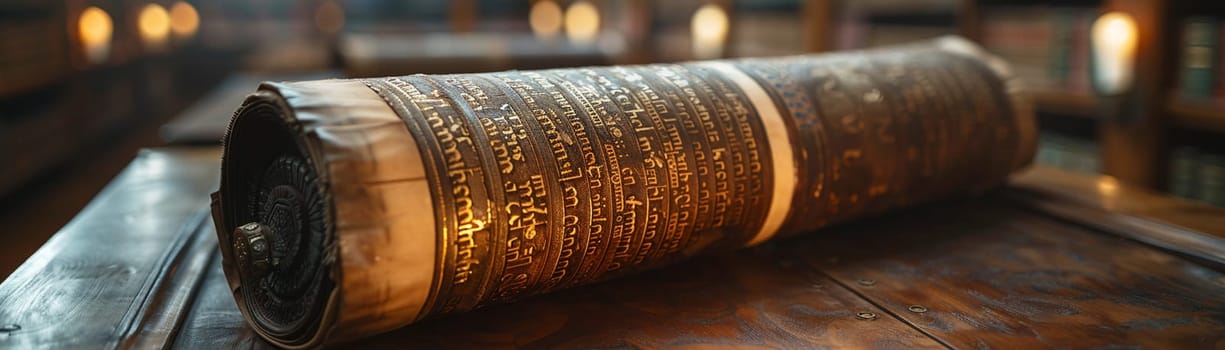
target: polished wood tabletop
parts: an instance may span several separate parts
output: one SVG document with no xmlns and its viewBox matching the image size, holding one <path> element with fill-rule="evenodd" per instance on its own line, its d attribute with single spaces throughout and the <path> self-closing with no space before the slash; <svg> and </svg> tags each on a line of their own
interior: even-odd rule
<svg viewBox="0 0 1225 350">
<path fill-rule="evenodd" d="M 963 198 L 863 220 L 737 252 L 701 258 L 645 273 L 427 321 L 350 345 L 362 348 L 513 348 L 664 347 L 809 348 L 815 347 L 950 348 L 1117 347 L 1122 348 L 1224 348 L 1225 340 L 1225 211 L 1134 189 L 1107 178 L 1079 175 L 1038 167 L 1016 177 L 1008 187 L 970 198 Z M 217 186 L 218 148 L 155 148 L 144 152 L 78 216 L 0 285 L 0 348 L 97 348 L 101 347 L 256 348 L 271 347 L 250 330 L 239 313 L 222 275 L 211 221 L 207 219 L 208 194 Z"/>
</svg>

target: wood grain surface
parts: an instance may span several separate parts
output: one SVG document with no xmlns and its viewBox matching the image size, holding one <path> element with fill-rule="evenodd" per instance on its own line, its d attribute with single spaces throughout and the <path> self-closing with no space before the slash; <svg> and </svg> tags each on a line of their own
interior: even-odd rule
<svg viewBox="0 0 1225 350">
<path fill-rule="evenodd" d="M 54 236 L 0 285 L 0 337 L 0 348 L 91 348 L 135 345 L 138 337 L 150 342 L 172 338 L 175 322 L 158 313 L 155 306 L 184 304 L 192 297 L 188 294 L 196 286 L 178 278 L 191 278 L 198 261 L 191 254 L 215 254 L 215 247 L 201 249 L 193 234 L 207 222 L 207 195 L 217 184 L 219 150 L 144 151 L 73 220 Z M 191 288 L 181 289 L 182 283 L 189 283 Z"/>
<path fill-rule="evenodd" d="M 1206 204 L 1164 195 L 1153 191 L 1137 187 L 1124 185 L 1114 178 L 1105 176 L 1085 176 L 1050 167 L 1033 167 L 1027 171 L 1019 174 L 1012 181 L 1014 187 L 1054 197 L 1059 201 L 1107 211 L 1117 214 L 1148 219 L 1182 227 L 1200 233 L 1225 239 L 1225 215 L 1222 215 L 1222 209 Z"/>
<path fill-rule="evenodd" d="M 1143 189 L 1121 185 L 1112 177 L 1080 176 L 1053 168 L 1037 167 L 1019 175 L 1013 182 L 1007 195 L 1015 204 L 1052 216 L 1075 222 L 1164 249 L 1173 253 L 1194 258 L 1219 270 L 1225 269 L 1225 215 L 1221 209 L 1205 204 L 1162 195 Z"/>
<path fill-rule="evenodd" d="M 940 344 L 846 290 L 816 271 L 796 263 L 795 257 L 781 257 L 761 249 L 723 256 L 703 258 L 661 270 L 578 288 L 428 321 L 346 345 L 355 348 L 425 348 L 649 348 L 672 347 L 784 348 L 837 347 L 876 348 L 941 348 Z M 212 271 L 180 334 L 178 348 L 225 348 L 270 347 L 250 330 L 235 307 L 218 268 Z M 860 318 L 861 311 L 877 315 L 871 319 Z"/>
<path fill-rule="evenodd" d="M 1160 247 L 1065 216 L 1048 214 L 1013 192 L 1029 190 L 1021 184 L 979 198 L 940 203 L 897 214 L 874 218 L 729 254 L 703 258 L 649 272 L 428 321 L 346 345 L 359 348 L 573 348 L 577 347 L 764 348 L 854 347 L 859 348 L 1225 348 L 1225 273 L 1177 252 L 1178 246 Z M 165 149 L 146 151 L 74 221 L 0 286 L 0 348 L 270 348 L 243 321 L 221 272 L 210 221 L 203 219 L 205 193 L 216 183 L 216 150 Z M 1029 179 L 1044 184 L 1077 182 L 1069 179 Z M 1069 193 L 1075 190 L 1053 185 L 1049 188 Z"/>
<path fill-rule="evenodd" d="M 996 198 L 984 198 L 958 204 L 922 209 L 821 234 L 822 245 L 790 247 L 810 252 L 808 264 L 829 274 L 832 278 L 902 320 L 954 348 L 1044 348 L 1070 346 L 1088 348 L 1221 348 L 1225 343 L 1225 274 L 1121 237 L 1017 209 L 1015 205 Z"/>
<path fill-rule="evenodd" d="M 778 254 L 770 248 L 760 248 L 728 255 L 699 259 L 656 271 L 537 297 L 517 303 L 502 305 L 426 322 L 361 341 L 353 345 L 363 348 L 397 348 L 407 344 L 429 348 L 660 348 L 664 347 L 791 348 L 937 348 L 941 345 L 857 296 L 816 270 L 797 263 L 804 253 Z"/>
</svg>

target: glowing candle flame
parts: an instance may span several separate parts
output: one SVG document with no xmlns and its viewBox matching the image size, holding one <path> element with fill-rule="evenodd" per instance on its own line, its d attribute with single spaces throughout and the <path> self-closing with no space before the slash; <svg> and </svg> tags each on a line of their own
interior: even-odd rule
<svg viewBox="0 0 1225 350">
<path fill-rule="evenodd" d="M 1095 73 L 1094 84 L 1101 93 L 1109 95 L 1121 93 L 1131 88 L 1133 77 L 1133 70 L 1138 36 L 1136 23 L 1130 15 L 1119 12 L 1111 12 L 1103 15 L 1094 22 L 1091 32 L 1092 38 L 1094 69 Z"/>
<path fill-rule="evenodd" d="M 185 38 L 193 36 L 197 32 L 199 24 L 199 15 L 195 8 L 191 5 L 180 0 L 172 5 L 170 11 L 170 29 L 176 37 Z"/>
<path fill-rule="evenodd" d="M 84 48 L 84 52 L 87 59 L 90 63 L 98 64 L 106 61 L 110 50 L 113 31 L 113 23 L 111 17 L 104 11 L 97 7 L 89 7 L 82 12 L 78 20 L 78 37 Z"/>
<path fill-rule="evenodd" d="M 699 8 L 694 14 L 691 20 L 691 31 L 694 54 L 695 58 L 702 59 L 718 58 L 722 53 L 729 28 L 729 20 L 724 10 L 716 5 L 708 4 Z"/>
<path fill-rule="evenodd" d="M 573 42 L 579 44 L 589 44 L 594 43 L 597 38 L 600 26 L 600 19 L 598 10 L 595 5 L 587 1 L 579 1 L 570 5 L 565 13 L 564 20 L 564 26 L 568 38 Z"/>
<path fill-rule="evenodd" d="M 562 10 L 559 4 L 552 0 L 541 0 L 532 5 L 529 15 L 529 24 L 534 34 L 538 37 L 548 39 L 556 37 L 562 31 Z"/>
<path fill-rule="evenodd" d="M 155 50 L 159 50 L 164 47 L 166 41 L 170 33 L 170 17 L 165 8 L 158 4 L 146 4 L 140 11 L 138 17 L 138 27 L 140 35 L 147 48 Z"/>
</svg>

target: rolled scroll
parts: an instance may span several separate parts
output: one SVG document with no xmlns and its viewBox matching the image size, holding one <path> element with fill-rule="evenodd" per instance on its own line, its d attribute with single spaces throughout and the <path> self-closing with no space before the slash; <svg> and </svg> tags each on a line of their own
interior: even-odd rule
<svg viewBox="0 0 1225 350">
<path fill-rule="evenodd" d="M 962 39 L 947 38 L 894 48 L 820 55 L 632 66 L 263 84 L 239 109 L 226 136 L 221 187 L 213 202 L 226 276 L 244 316 L 261 336 L 281 347 L 299 348 L 375 334 L 428 318 L 592 282 L 673 262 L 693 255 L 739 248 L 904 206 L 991 188 L 1030 162 L 1035 148 L 1034 116 L 1002 64 Z"/>
</svg>

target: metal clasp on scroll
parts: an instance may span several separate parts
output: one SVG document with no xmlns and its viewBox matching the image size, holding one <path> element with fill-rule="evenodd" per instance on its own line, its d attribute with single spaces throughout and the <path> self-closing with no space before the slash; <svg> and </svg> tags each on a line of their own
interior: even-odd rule
<svg viewBox="0 0 1225 350">
<path fill-rule="evenodd" d="M 234 231 L 232 244 L 239 264 L 242 271 L 256 278 L 260 278 L 268 274 L 279 263 L 272 253 L 271 237 L 274 233 L 270 228 L 260 223 L 252 222 L 240 226 Z"/>
</svg>

